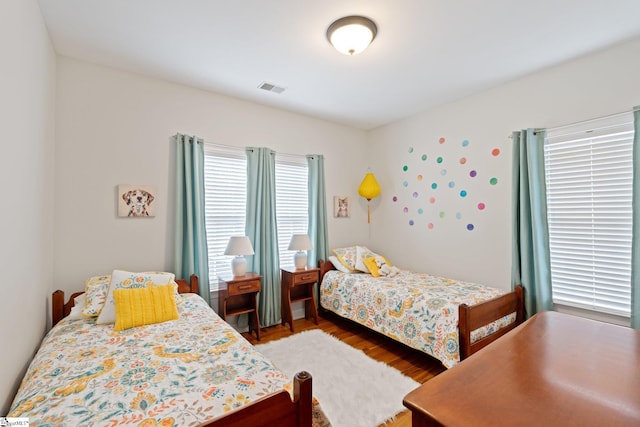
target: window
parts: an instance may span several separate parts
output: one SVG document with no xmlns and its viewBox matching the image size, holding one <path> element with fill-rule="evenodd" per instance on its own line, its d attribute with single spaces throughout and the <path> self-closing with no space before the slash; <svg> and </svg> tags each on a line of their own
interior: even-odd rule
<svg viewBox="0 0 640 427">
<path fill-rule="evenodd" d="M 631 271 L 633 149 L 633 115 L 629 113 L 550 130 L 546 135 L 544 148 L 551 264 L 553 303 L 627 317 L 630 317 Z"/>
<path fill-rule="evenodd" d="M 205 144 L 205 214 L 209 259 L 209 267 L 210 287 L 213 292 L 218 288 L 217 277 L 231 275 L 231 256 L 223 255 L 230 237 L 236 235 L 245 235 L 247 187 L 247 163 L 244 149 Z M 282 154 L 276 154 L 276 209 L 280 263 L 282 267 L 294 267 L 293 252 L 287 250 L 292 234 L 307 233 L 308 221 L 308 170 L 305 157 Z"/>
<path fill-rule="evenodd" d="M 308 230 L 308 168 L 305 157 L 299 156 L 292 156 L 276 154 L 276 213 L 277 219 L 280 267 L 285 268 L 294 268 L 294 252 L 287 249 L 293 234 L 306 234 Z"/>
<path fill-rule="evenodd" d="M 205 144 L 205 214 L 209 260 L 209 275 L 211 292 L 217 290 L 218 286 L 217 276 L 231 276 L 231 257 L 223 254 L 231 236 L 245 235 L 246 201 L 246 192 L 247 182 L 246 171 L 247 165 L 244 149 L 225 148 Z"/>
</svg>

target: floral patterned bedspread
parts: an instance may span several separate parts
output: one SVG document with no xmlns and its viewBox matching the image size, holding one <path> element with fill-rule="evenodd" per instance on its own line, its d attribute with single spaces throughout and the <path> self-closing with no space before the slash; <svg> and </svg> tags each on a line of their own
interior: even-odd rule
<svg viewBox="0 0 640 427">
<path fill-rule="evenodd" d="M 114 332 L 113 325 L 97 325 L 94 320 L 63 320 L 48 333 L 29 368 L 11 407 L 8 417 L 29 417 L 30 425 L 47 426 L 117 426 L 121 425 L 152 426 L 192 426 L 205 422 L 271 393 L 286 389 L 291 392 L 292 382 L 233 328 L 225 322 L 196 294 L 184 294 L 184 302 L 178 306 L 180 320 Z M 316 401 L 314 416 L 315 425 L 329 425 Z"/>
<path fill-rule="evenodd" d="M 472 305 L 506 293 L 502 290 L 482 285 L 402 270 L 399 274 L 391 278 L 385 277 L 376 278 L 368 274 L 347 274 L 333 270 L 325 274 L 320 291 L 320 302 L 323 307 L 338 314 L 439 359 L 447 369 L 460 361 L 458 330 L 458 306 L 464 303 Z M 515 321 L 515 313 L 472 332 L 472 343 L 494 331 Z"/>
</svg>

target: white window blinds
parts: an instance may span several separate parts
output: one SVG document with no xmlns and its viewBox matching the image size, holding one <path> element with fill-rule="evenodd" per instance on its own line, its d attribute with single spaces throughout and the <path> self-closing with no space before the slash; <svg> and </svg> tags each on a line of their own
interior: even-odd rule
<svg viewBox="0 0 640 427">
<path fill-rule="evenodd" d="M 293 234 L 306 234 L 308 230 L 308 168 L 305 156 L 299 156 L 276 154 L 276 208 L 280 265 L 283 268 L 294 268 L 294 252 L 287 249 Z"/>
<path fill-rule="evenodd" d="M 218 276 L 231 276 L 231 256 L 223 255 L 230 237 L 245 235 L 247 171 L 247 164 L 244 150 L 240 148 L 226 148 L 205 143 L 205 208 L 207 239 L 208 246 L 210 287 L 212 291 L 218 290 Z"/>
<path fill-rule="evenodd" d="M 560 128 L 548 132 L 545 139 L 545 166 L 553 296 L 554 303 L 630 317 L 631 240 L 632 236 L 633 120 L 632 113 L 627 113 Z"/>
</svg>

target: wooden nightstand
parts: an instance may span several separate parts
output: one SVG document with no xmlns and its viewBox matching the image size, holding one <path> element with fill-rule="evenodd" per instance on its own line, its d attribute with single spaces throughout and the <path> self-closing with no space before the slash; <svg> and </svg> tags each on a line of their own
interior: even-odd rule
<svg viewBox="0 0 640 427">
<path fill-rule="evenodd" d="M 260 340 L 260 327 L 257 302 L 257 295 L 261 289 L 261 276 L 254 273 L 246 273 L 244 276 L 219 278 L 219 314 L 225 321 L 227 316 L 249 313 L 249 331 L 251 334 L 252 328 L 252 323 L 255 328 L 257 339 Z"/>
<path fill-rule="evenodd" d="M 318 315 L 316 303 L 314 296 L 314 286 L 319 280 L 319 268 L 293 269 L 283 269 L 280 270 L 282 275 L 281 282 L 281 291 L 282 309 L 281 313 L 283 326 L 288 322 L 290 325 L 290 330 L 294 332 L 293 314 L 291 306 L 293 302 L 300 301 L 305 301 L 305 319 L 312 315 L 316 324 L 318 324 Z"/>
</svg>

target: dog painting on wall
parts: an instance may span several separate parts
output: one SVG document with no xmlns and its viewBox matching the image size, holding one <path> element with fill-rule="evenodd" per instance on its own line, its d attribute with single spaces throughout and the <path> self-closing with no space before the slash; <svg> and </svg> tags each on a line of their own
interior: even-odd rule
<svg viewBox="0 0 640 427">
<path fill-rule="evenodd" d="M 155 217 L 155 207 L 157 203 L 154 203 L 156 196 L 156 190 L 154 186 L 132 185 L 118 185 L 118 216 L 123 217 Z"/>
</svg>

